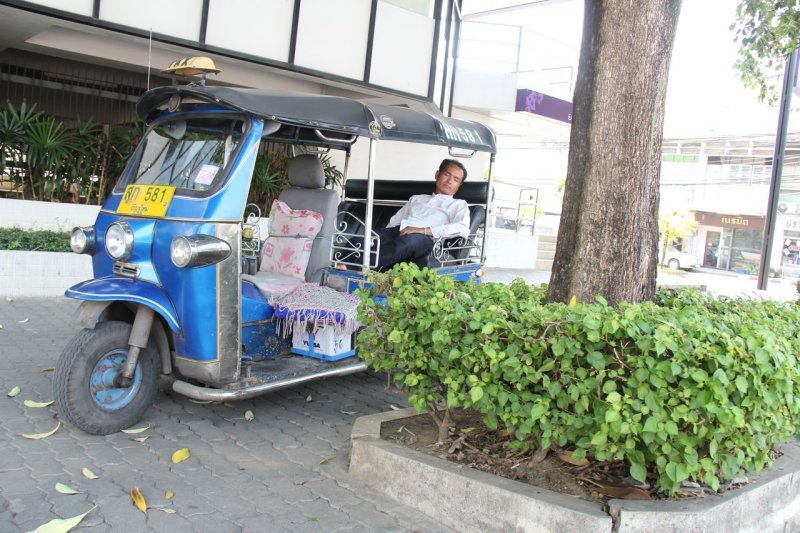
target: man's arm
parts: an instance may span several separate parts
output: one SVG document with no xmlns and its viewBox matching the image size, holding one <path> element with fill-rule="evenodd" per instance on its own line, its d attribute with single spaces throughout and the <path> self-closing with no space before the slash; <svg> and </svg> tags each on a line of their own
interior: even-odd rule
<svg viewBox="0 0 800 533">
<path fill-rule="evenodd" d="M 457 235 L 467 238 L 469 234 L 470 215 L 468 206 L 465 201 L 459 200 L 457 204 L 457 208 L 451 219 L 450 223 L 430 228 L 429 234 L 435 239 L 446 236 Z"/>
<path fill-rule="evenodd" d="M 392 227 L 399 226 L 404 218 L 408 217 L 409 208 L 411 201 L 414 197 L 412 196 L 390 219 L 386 227 Z"/>
</svg>

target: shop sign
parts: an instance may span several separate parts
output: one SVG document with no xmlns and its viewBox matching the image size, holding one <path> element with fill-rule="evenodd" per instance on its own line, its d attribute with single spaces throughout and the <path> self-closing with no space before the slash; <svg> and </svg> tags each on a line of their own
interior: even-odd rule
<svg viewBox="0 0 800 533">
<path fill-rule="evenodd" d="M 698 211 L 694 214 L 697 222 L 703 225 L 710 226 L 744 229 L 761 230 L 764 228 L 764 216 L 723 214 Z"/>
</svg>

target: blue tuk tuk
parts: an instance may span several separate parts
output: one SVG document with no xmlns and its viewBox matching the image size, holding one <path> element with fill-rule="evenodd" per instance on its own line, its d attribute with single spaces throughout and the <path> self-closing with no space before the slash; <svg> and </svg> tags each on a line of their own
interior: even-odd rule
<svg viewBox="0 0 800 533">
<path fill-rule="evenodd" d="M 404 107 L 373 104 L 340 97 L 291 94 L 228 87 L 168 86 L 146 92 L 136 110 L 149 127 L 92 226 L 75 228 L 69 241 L 74 252 L 91 255 L 94 277 L 68 289 L 65 296 L 80 300 L 79 318 L 82 328 L 63 350 L 54 373 L 55 402 L 63 418 L 90 434 L 109 434 L 138 422 L 154 399 L 160 375 L 170 378 L 173 390 L 192 399 L 221 401 L 247 398 L 308 381 L 366 370 L 352 345 L 334 355 L 315 353 L 314 334 L 320 330 L 295 324 L 293 338 L 306 342 L 292 351 L 285 326 L 291 316 L 276 317 L 276 294 L 286 294 L 287 280 L 258 268 L 264 247 L 254 215 L 245 216 L 249 189 L 260 142 L 287 143 L 310 152 L 294 158 L 289 169 L 289 186 L 279 198 L 293 209 L 319 214 L 320 232 L 311 240 L 308 267 L 287 284 L 307 283 L 348 294 L 364 284 L 364 272 L 374 265 L 375 256 L 364 243 L 380 246 L 371 230 L 384 224 L 410 195 L 432 191 L 432 182 L 375 180 L 375 165 L 378 141 L 401 141 L 446 147 L 454 157 L 482 152 L 490 154 L 489 179 L 466 182 L 457 196 L 466 199 L 471 208 L 471 237 L 437 241 L 428 266 L 464 281 L 480 276 L 486 235 L 483 222 L 490 209 L 491 169 L 496 150 L 494 133 L 482 124 L 414 111 Z M 323 188 L 317 151 L 344 150 L 345 181 L 342 191 Z M 360 138 L 369 143 L 367 179 L 346 180 L 351 149 Z M 313 314 L 314 323 L 322 327 L 341 318 L 337 312 Z"/>
</svg>

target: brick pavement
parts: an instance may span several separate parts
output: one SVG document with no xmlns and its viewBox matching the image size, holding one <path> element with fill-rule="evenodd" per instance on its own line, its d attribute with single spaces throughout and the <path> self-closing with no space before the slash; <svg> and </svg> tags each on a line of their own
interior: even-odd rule
<svg viewBox="0 0 800 533">
<path fill-rule="evenodd" d="M 356 416 L 390 410 L 390 404 L 404 405 L 404 396 L 384 388 L 385 378 L 367 373 L 326 380 L 235 403 L 197 404 L 168 390 L 163 390 L 139 426 L 150 425 L 150 430 L 136 436 L 118 433 L 103 437 L 89 435 L 67 424 L 44 440 L 25 440 L 19 434 L 47 432 L 56 426 L 56 408 L 27 408 L 23 400 L 53 400 L 52 372 L 42 370 L 54 366 L 63 347 L 77 330 L 73 316 L 78 303 L 64 298 L 3 298 L 0 302 L 0 458 L 0 531 L 30 531 L 54 518 L 69 518 L 96 507 L 79 526 L 94 531 L 240 532 L 247 531 L 447 531 L 445 527 L 422 514 L 366 489 L 347 475 L 350 430 Z M 151 507 L 146 516 L 134 507 L 128 492 L 137 485 Z M 170 454 L 181 447 L 189 447 L 191 458 L 173 465 Z M 54 488 L 60 482 L 82 492 L 76 495 L 63 495 Z M 85 466 L 100 477 L 90 481 L 80 473 Z M 12 399 L 5 395 L 16 385 L 22 392 Z M 256 420 L 244 421 L 245 410 L 252 410 Z M 171 502 L 163 497 L 168 489 L 175 493 Z M 150 436 L 145 442 L 132 441 L 132 437 Z M 169 514 L 158 507 L 174 511 Z"/>
</svg>

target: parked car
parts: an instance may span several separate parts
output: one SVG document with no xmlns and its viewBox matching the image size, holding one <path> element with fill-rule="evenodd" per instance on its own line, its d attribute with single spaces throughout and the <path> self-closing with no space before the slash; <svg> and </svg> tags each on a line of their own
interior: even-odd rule
<svg viewBox="0 0 800 533">
<path fill-rule="evenodd" d="M 691 269 L 695 267 L 700 266 L 700 262 L 691 254 L 679 250 L 673 246 L 669 246 L 663 259 L 663 264 L 672 269 Z"/>
</svg>

